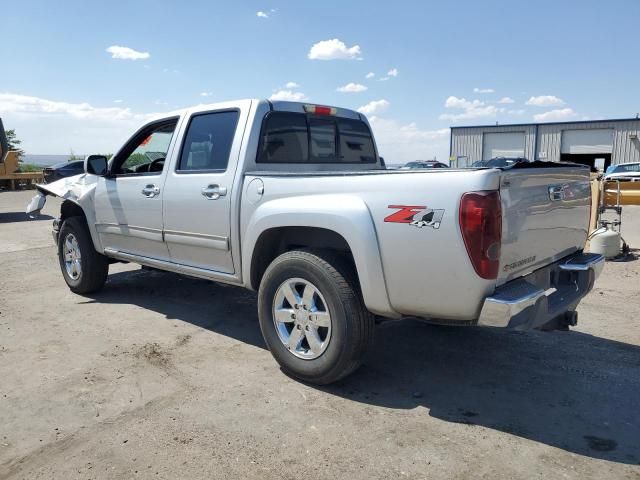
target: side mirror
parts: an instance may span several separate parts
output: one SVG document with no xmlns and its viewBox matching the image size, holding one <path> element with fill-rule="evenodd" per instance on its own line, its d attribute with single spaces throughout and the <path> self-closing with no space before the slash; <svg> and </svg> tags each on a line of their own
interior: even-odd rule
<svg viewBox="0 0 640 480">
<path fill-rule="evenodd" d="M 101 176 L 106 176 L 108 172 L 108 160 L 106 156 L 102 155 L 90 155 L 85 158 L 84 167 L 86 173 Z"/>
</svg>

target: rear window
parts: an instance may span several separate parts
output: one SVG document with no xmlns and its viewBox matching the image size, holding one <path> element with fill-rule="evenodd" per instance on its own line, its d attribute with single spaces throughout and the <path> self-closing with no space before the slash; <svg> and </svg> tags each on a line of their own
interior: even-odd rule
<svg viewBox="0 0 640 480">
<path fill-rule="evenodd" d="M 285 112 L 271 112 L 267 117 L 264 123 L 256 163 L 376 163 L 375 150 L 371 133 L 367 125 L 359 120 L 329 117 L 318 117 L 295 113 Z"/>
<path fill-rule="evenodd" d="M 337 140 L 336 125 L 332 119 L 328 119 L 308 118 L 310 146 L 310 163 L 335 163 L 338 155 L 336 141 Z"/>
<path fill-rule="evenodd" d="M 367 125 L 362 121 L 347 119 L 338 119 L 338 125 L 340 137 L 340 153 L 342 157 L 342 161 L 348 163 L 355 163 L 359 162 L 368 163 L 375 163 L 376 157 L 371 133 Z"/>
</svg>

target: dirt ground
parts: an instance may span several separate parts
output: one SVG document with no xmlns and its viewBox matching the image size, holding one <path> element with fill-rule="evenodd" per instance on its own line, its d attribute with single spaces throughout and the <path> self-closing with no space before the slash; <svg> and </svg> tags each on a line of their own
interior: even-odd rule
<svg viewBox="0 0 640 480">
<path fill-rule="evenodd" d="M 358 373 L 333 386 L 320 388 L 304 385 L 285 376 L 265 348 L 258 326 L 254 293 L 167 273 L 150 272 L 131 265 L 114 265 L 104 291 L 87 297 L 71 294 L 61 277 L 50 233 L 52 217 L 57 216 L 59 203 L 50 200 L 40 221 L 28 221 L 22 212 L 33 192 L 1 192 L 0 197 L 0 479 L 207 478 L 304 479 L 475 478 L 625 478 L 640 479 L 640 261 L 607 264 L 595 290 L 579 306 L 579 326 L 570 332 L 513 332 L 496 329 L 434 327 L 417 321 L 387 322 L 378 329 L 375 347 Z M 640 208 L 625 207 L 624 235 L 632 246 L 640 247 Z"/>
</svg>

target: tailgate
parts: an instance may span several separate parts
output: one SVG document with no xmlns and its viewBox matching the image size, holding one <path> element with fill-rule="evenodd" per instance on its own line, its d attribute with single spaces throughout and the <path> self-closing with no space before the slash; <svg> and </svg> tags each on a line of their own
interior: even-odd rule
<svg viewBox="0 0 640 480">
<path fill-rule="evenodd" d="M 590 196 L 589 169 L 576 166 L 565 166 L 552 168 L 521 168 L 502 171 L 500 192 L 502 204 L 502 244 L 498 285 L 531 272 L 583 248 L 587 237 L 590 212 Z"/>
</svg>

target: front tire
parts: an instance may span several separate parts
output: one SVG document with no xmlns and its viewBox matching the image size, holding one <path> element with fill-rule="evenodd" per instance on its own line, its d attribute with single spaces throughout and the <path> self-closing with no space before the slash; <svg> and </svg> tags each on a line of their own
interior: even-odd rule
<svg viewBox="0 0 640 480">
<path fill-rule="evenodd" d="M 86 224 L 83 217 L 68 217 L 62 225 L 58 238 L 58 254 L 60 266 L 64 279 L 71 291 L 80 294 L 90 293 L 100 290 L 106 281 L 109 265 L 108 258 L 98 253 L 95 249 Z"/>
<path fill-rule="evenodd" d="M 365 308 L 354 269 L 340 257 L 330 252 L 289 251 L 279 256 L 268 267 L 261 281 L 258 298 L 259 317 L 262 334 L 270 351 L 283 370 L 290 375 L 307 382 L 320 385 L 332 383 L 348 375 L 359 367 L 366 351 L 372 343 L 375 327 L 374 316 Z"/>
</svg>

